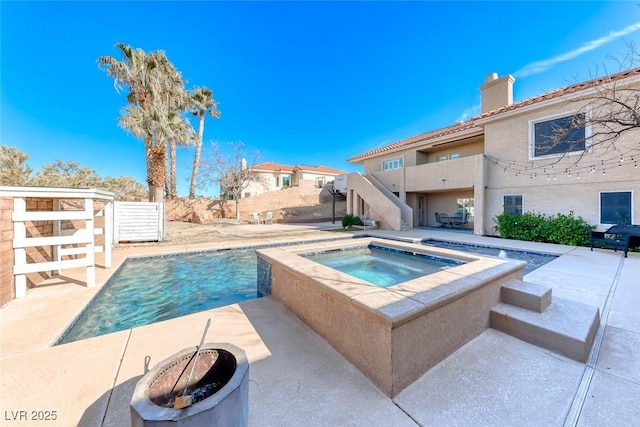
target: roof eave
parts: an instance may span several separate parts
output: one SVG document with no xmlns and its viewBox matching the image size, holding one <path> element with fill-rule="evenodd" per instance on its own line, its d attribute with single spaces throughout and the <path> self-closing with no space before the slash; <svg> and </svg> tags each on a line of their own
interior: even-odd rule
<svg viewBox="0 0 640 427">
<path fill-rule="evenodd" d="M 416 146 L 420 146 L 421 148 L 425 148 L 450 142 L 454 142 L 458 140 L 474 136 L 479 136 L 484 133 L 484 129 L 474 125 L 473 127 L 459 131 L 454 133 L 412 142 L 406 145 L 403 145 L 367 155 L 355 156 L 346 160 L 350 163 L 357 164 L 363 164 L 364 161 L 368 159 L 384 156 L 409 149 L 416 149 Z"/>
</svg>

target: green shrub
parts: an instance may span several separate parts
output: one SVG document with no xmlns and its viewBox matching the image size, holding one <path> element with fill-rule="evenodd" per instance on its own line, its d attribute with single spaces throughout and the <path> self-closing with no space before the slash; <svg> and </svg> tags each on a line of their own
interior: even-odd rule
<svg viewBox="0 0 640 427">
<path fill-rule="evenodd" d="M 342 223 L 343 227 L 347 229 L 351 228 L 352 225 L 363 226 L 364 225 L 360 217 L 356 216 L 352 214 L 347 214 L 342 217 Z"/>
<path fill-rule="evenodd" d="M 353 220 L 354 216 L 351 214 L 347 214 L 342 217 L 342 225 L 343 227 L 348 229 L 349 228 L 353 225 Z"/>
<path fill-rule="evenodd" d="M 587 246 L 589 243 L 589 230 L 593 228 L 580 217 L 575 217 L 573 211 L 566 215 L 561 213 L 547 217 L 543 214 L 537 213 L 527 212 L 521 215 L 506 213 L 501 214 L 495 217 L 498 231 L 503 238 L 520 240 L 552 243 L 569 245 L 574 246 Z"/>
</svg>

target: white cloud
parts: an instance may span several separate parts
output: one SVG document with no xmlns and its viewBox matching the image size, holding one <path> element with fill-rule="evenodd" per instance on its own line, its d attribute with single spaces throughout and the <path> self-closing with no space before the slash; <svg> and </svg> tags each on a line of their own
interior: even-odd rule
<svg viewBox="0 0 640 427">
<path fill-rule="evenodd" d="M 465 109 L 461 114 L 456 120 L 456 122 L 465 121 L 479 114 L 481 110 L 481 106 L 480 104 L 477 104 Z"/>
<path fill-rule="evenodd" d="M 640 22 L 628 26 L 621 30 L 611 32 L 607 35 L 598 39 L 590 41 L 576 49 L 549 59 L 537 61 L 528 64 L 513 74 L 516 79 L 543 72 L 550 68 L 554 65 L 574 58 L 585 53 L 593 50 L 603 45 L 640 29 Z"/>
</svg>

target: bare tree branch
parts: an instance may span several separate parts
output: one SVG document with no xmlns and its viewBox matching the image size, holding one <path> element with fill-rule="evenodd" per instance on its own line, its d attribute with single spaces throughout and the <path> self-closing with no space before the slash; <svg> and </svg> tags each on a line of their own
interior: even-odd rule
<svg viewBox="0 0 640 427">
<path fill-rule="evenodd" d="M 260 176 L 256 174 L 252 171 L 260 157 L 260 153 L 256 150 L 248 162 L 244 150 L 245 146 L 242 142 L 234 143 L 230 143 L 231 153 L 224 153 L 221 149 L 220 144 L 213 142 L 211 146 L 210 152 L 207 153 L 207 159 L 202 160 L 200 168 L 201 172 L 199 179 L 200 183 L 205 187 L 214 183 L 220 184 L 220 198 L 223 200 L 231 199 L 236 200 L 236 219 L 240 219 L 239 205 L 239 201 L 242 197 L 243 191 L 251 184 L 257 182 L 261 182 Z"/>
</svg>

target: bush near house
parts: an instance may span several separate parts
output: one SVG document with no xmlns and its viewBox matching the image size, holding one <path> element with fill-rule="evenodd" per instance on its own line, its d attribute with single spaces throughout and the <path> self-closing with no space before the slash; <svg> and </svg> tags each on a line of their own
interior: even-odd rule
<svg viewBox="0 0 640 427">
<path fill-rule="evenodd" d="M 559 213 L 556 215 L 548 216 L 538 213 L 527 212 L 521 215 L 506 213 L 501 214 L 495 217 L 497 225 L 497 229 L 501 237 L 511 239 L 561 244 L 575 246 L 589 246 L 589 230 L 594 228 L 580 217 L 575 217 L 573 211 L 567 215 Z"/>
<path fill-rule="evenodd" d="M 352 228 L 350 227 L 354 225 L 358 226 L 362 226 L 364 225 L 360 217 L 356 216 L 352 214 L 347 214 L 342 217 L 342 223 L 343 227 L 347 229 Z"/>
</svg>

